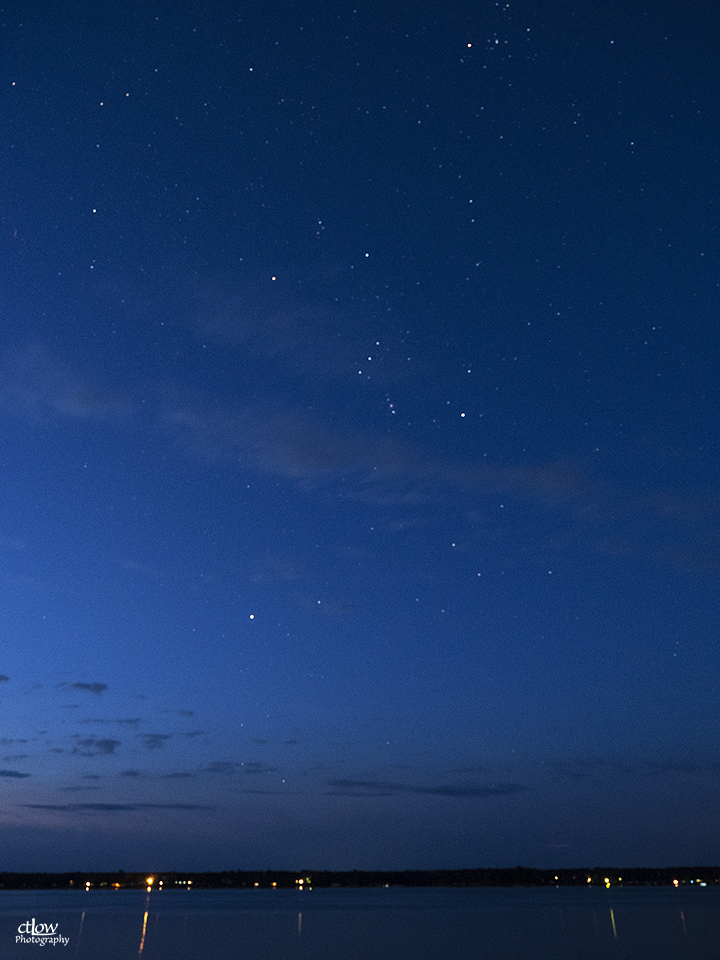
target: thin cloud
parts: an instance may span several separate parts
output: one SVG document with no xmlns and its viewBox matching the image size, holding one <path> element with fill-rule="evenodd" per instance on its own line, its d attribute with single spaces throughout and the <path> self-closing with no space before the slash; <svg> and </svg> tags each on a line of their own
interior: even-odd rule
<svg viewBox="0 0 720 960">
<path fill-rule="evenodd" d="M 426 506 L 459 494 L 475 517 L 485 516 L 477 498 L 514 495 L 551 511 L 562 507 L 577 519 L 600 527 L 583 531 L 600 552 L 615 550 L 613 531 L 608 529 L 621 516 L 635 521 L 639 528 L 630 532 L 624 522 L 625 553 L 646 555 L 655 562 L 700 573 L 715 572 L 720 566 L 720 540 L 706 534 L 704 541 L 681 535 L 681 525 L 720 516 L 720 498 L 715 495 L 680 496 L 661 491 L 644 498 L 629 498 L 605 488 L 586 473 L 578 462 L 568 461 L 510 466 L 436 458 L 396 435 L 338 427 L 309 415 L 307 410 L 287 406 L 279 397 L 266 403 L 224 408 L 167 396 L 158 413 L 156 429 L 171 437 L 190 455 L 215 462 L 235 463 L 294 481 L 306 489 L 343 481 L 343 498 L 379 506 Z M 42 347 L 32 346 L 7 358 L 0 370 L 0 405 L 36 417 L 94 417 L 129 409 L 125 401 L 65 370 Z M 263 321 L 238 301 L 217 311 L 213 296 L 199 295 L 197 316 L 189 322 L 197 330 L 199 316 L 224 317 L 217 320 L 218 339 L 239 347 L 257 339 L 266 346 L 274 341 L 269 330 L 283 331 L 270 351 L 297 361 L 297 347 L 288 341 L 288 330 L 296 331 L 299 345 L 308 340 L 283 304 L 272 308 Z M 65 689 L 102 693 L 107 684 L 62 684 Z M 300 313 L 314 330 L 326 323 L 302 308 Z M 288 576 L 288 572 L 265 570 L 258 577 Z M 646 527 L 659 523 L 663 528 L 651 536 Z M 424 518 L 412 518 L 412 523 L 421 524 Z"/>
<path fill-rule="evenodd" d="M 88 757 L 114 754 L 121 741 L 109 738 L 99 739 L 95 738 L 78 739 L 72 753 Z"/>
<path fill-rule="evenodd" d="M 275 767 L 268 766 L 260 762 L 250 761 L 242 764 L 242 772 L 245 774 L 255 774 L 273 772 L 278 769 Z"/>
<path fill-rule="evenodd" d="M 269 411 L 263 407 L 249 407 L 239 411 L 225 410 L 207 410 L 194 405 L 177 402 L 166 406 L 160 425 L 188 452 L 213 461 L 236 460 L 270 473 L 300 480 L 320 480 L 348 474 L 380 471 L 381 475 L 408 471 L 411 465 L 420 466 L 417 454 L 400 440 L 372 434 L 340 433 L 309 417 L 304 410 L 281 410 Z"/>
<path fill-rule="evenodd" d="M 282 789 L 280 790 L 276 790 L 253 788 L 255 789 L 245 788 L 240 791 L 240 793 L 250 795 L 273 796 L 305 796 L 306 794 L 301 791 L 294 791 Z"/>
<path fill-rule="evenodd" d="M 63 792 L 79 792 L 98 791 L 102 789 L 101 787 L 97 786 L 68 786 L 57 788 Z"/>
<path fill-rule="evenodd" d="M 318 599 L 316 595 L 306 595 L 298 598 L 297 602 L 299 606 L 305 609 L 310 610 L 315 614 L 323 617 L 332 618 L 336 618 L 345 617 L 354 614 L 358 609 L 356 604 L 349 600 L 345 599 Z"/>
<path fill-rule="evenodd" d="M 570 552 L 584 539 L 597 553 L 641 554 L 660 564 L 702 573 L 715 572 L 720 566 L 720 537 L 713 533 L 684 532 L 683 525 L 714 519 L 720 514 L 720 499 L 717 495 L 673 496 L 661 491 L 645 498 L 630 498 L 593 478 L 579 459 L 530 464 L 506 465 L 462 461 L 434 457 L 398 436 L 331 425 L 303 410 L 271 402 L 232 409 L 169 398 L 160 414 L 159 427 L 189 455 L 212 462 L 234 463 L 293 481 L 306 490 L 326 488 L 342 480 L 342 498 L 381 507 L 426 508 L 452 497 L 476 523 L 486 524 L 491 516 L 482 506 L 487 498 L 512 497 L 557 515 L 559 526 L 554 544 Z M 255 574 L 257 582 L 294 578 L 296 574 L 271 565 Z M 545 553 L 546 539 L 532 535 L 526 538 L 529 550 Z M 421 526 L 427 518 L 415 517 L 412 522 Z"/>
<path fill-rule="evenodd" d="M 139 738 L 147 750 L 155 750 L 164 748 L 171 735 L 154 733 L 136 735 L 138 740 Z"/>
<path fill-rule="evenodd" d="M 550 773 L 553 778 L 575 782 L 589 781 L 596 784 L 600 782 L 598 775 L 604 771 L 607 772 L 608 766 L 606 762 L 598 759 L 588 758 L 579 758 L 551 764 L 548 767 Z"/>
<path fill-rule="evenodd" d="M 234 774 L 242 772 L 244 764 L 241 762 L 215 761 L 202 767 L 199 772 L 202 773 L 226 775 Z"/>
<path fill-rule="evenodd" d="M 102 420 L 126 415 L 133 411 L 128 399 L 118 391 L 101 387 L 88 378 L 71 371 L 50 354 L 43 344 L 31 344 L 23 350 L 7 354 L 0 370 L 0 408 L 15 415 L 38 422 L 46 422 L 59 418 L 79 420 Z"/>
<path fill-rule="evenodd" d="M 368 431 L 340 430 L 311 416 L 304 410 L 253 405 L 240 409 L 207 408 L 198 403 L 169 400 L 161 414 L 160 428 L 190 455 L 213 462 L 235 462 L 269 474 L 294 480 L 307 488 L 327 484 L 342 478 L 347 485 L 343 491 L 344 498 L 379 505 L 423 506 L 446 496 L 453 489 L 472 498 L 485 495 L 516 495 L 552 509 L 562 505 L 573 505 L 577 512 L 587 517 L 597 515 L 604 495 L 577 464 L 569 461 L 507 467 L 481 463 L 464 463 L 430 457 L 419 448 L 397 436 Z"/>
<path fill-rule="evenodd" d="M 120 725 L 136 725 L 140 723 L 140 718 L 118 718 L 114 719 L 104 718 L 87 718 L 77 721 L 82 724 L 103 724 L 114 723 Z"/>
<path fill-rule="evenodd" d="M 27 548 L 27 544 L 23 541 L 17 538 L 4 536 L 0 536 L 0 546 L 6 548 L 14 550 L 18 552 L 24 552 Z M 7 680 L 7 677 L 2 678 Z"/>
<path fill-rule="evenodd" d="M 368 336 L 358 330 L 358 323 L 338 322 L 335 305 L 322 300 L 300 300 L 295 296 L 287 296 L 281 289 L 243 285 L 243 292 L 237 293 L 222 289 L 222 284 L 184 284 L 175 311 L 182 323 L 204 341 L 210 339 L 222 345 L 241 349 L 251 357 L 259 356 L 264 367 L 269 363 L 291 375 L 299 370 L 311 370 L 315 379 L 319 376 L 326 380 L 347 376 L 347 371 L 355 364 L 357 357 L 366 354 Z M 376 380 L 382 376 L 382 366 L 375 370 Z"/>
<path fill-rule="evenodd" d="M 548 771 L 553 778 L 559 780 L 566 780 L 577 783 L 585 782 L 594 786 L 616 779 L 628 780 L 643 777 L 658 777 L 666 780 L 691 777 L 696 778 L 708 776 L 717 777 L 720 773 L 720 761 L 715 760 L 702 762 L 687 760 L 676 760 L 656 761 L 644 759 L 633 760 L 592 758 L 584 758 L 580 757 L 547 765 Z"/>
<path fill-rule="evenodd" d="M 13 778 L 17 779 L 24 778 L 31 776 L 30 774 L 14 770 L 0 769 L 0 777 L 7 778 Z"/>
<path fill-rule="evenodd" d="M 250 578 L 251 582 L 258 583 L 294 582 L 305 579 L 307 575 L 305 568 L 300 562 L 289 556 L 275 555 L 264 556 L 260 562 L 258 571 Z"/>
<path fill-rule="evenodd" d="M 77 682 L 75 683 L 62 683 L 58 685 L 60 689 L 71 690 L 75 690 L 88 692 L 97 695 L 101 694 L 108 689 L 108 685 L 104 683 L 93 683 Z"/>
<path fill-rule="evenodd" d="M 344 779 L 336 779 L 328 782 L 328 785 L 348 796 L 387 796 L 401 794 L 429 795 L 459 798 L 474 797 L 478 798 L 511 795 L 527 791 L 527 786 L 514 783 L 504 783 L 486 786 L 469 783 L 454 783 L 435 786 L 409 785 L 394 782 Z"/>
<path fill-rule="evenodd" d="M 257 761 L 232 762 L 228 761 L 216 761 L 192 771 L 183 770 L 170 772 L 157 775 L 154 779 L 165 780 L 183 780 L 192 779 L 205 775 L 221 776 L 252 775 L 274 772 L 279 768 Z M 138 778 L 147 776 L 136 769 L 121 771 L 120 776 Z"/>
<path fill-rule="evenodd" d="M 216 809 L 212 806 L 197 804 L 165 804 L 143 803 L 122 804 L 104 803 L 89 803 L 87 804 L 66 804 L 62 805 L 44 804 L 18 804 L 17 806 L 26 808 L 68 812 L 130 812 L 148 810 L 172 810 L 195 811 Z"/>
</svg>

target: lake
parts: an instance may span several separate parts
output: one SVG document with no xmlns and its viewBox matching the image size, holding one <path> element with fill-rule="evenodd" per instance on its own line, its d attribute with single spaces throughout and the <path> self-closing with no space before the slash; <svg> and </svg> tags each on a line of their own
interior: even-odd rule
<svg viewBox="0 0 720 960">
<path fill-rule="evenodd" d="M 720 887 L 686 886 L 675 888 L 421 888 L 278 890 L 112 891 L 0 891 L 0 958 L 50 957 L 78 960 L 333 960 L 567 960 L 706 960 L 720 956 Z"/>
</svg>

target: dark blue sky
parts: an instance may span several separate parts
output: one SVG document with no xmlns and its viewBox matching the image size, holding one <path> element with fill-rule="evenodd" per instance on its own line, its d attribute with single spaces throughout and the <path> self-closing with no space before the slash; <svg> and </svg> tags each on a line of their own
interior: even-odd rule
<svg viewBox="0 0 720 960">
<path fill-rule="evenodd" d="M 719 17 L 708 4 L 471 3 L 127 3 L 113 10 L 80 4 L 8 4 L 2 12 L 0 191 L 0 630 L 0 836 L 4 869 L 382 868 L 717 863 L 719 775 L 718 298 Z"/>
</svg>

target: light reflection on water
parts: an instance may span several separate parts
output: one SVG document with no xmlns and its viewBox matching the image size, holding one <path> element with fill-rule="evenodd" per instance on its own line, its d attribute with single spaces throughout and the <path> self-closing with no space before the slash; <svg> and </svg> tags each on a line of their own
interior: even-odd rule
<svg viewBox="0 0 720 960">
<path fill-rule="evenodd" d="M 147 922 L 149 914 L 149 910 L 146 910 L 143 917 L 143 921 L 142 930 L 138 955 L 142 955 L 144 948 L 145 939 L 147 927 Z"/>
<path fill-rule="evenodd" d="M 77 960 L 231 960 L 471 960 L 646 960 L 704 960 L 720 954 L 720 888 L 614 888 L 610 891 L 582 888 L 471 889 L 467 888 L 380 889 L 193 891 L 106 891 L 0 891 L 0 958 L 48 956 L 49 946 L 15 943 L 18 926 L 33 918 L 39 923 L 58 924 L 58 932 L 70 940 L 67 955 Z"/>
</svg>

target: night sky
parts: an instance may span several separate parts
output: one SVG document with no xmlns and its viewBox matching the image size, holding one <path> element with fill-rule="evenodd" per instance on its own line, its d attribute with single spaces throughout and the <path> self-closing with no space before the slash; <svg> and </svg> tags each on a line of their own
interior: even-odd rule
<svg viewBox="0 0 720 960">
<path fill-rule="evenodd" d="M 0 870 L 340 868 L 344 869 L 717 863 L 720 858 L 718 371 L 720 86 L 718 10 L 703 2 L 346 2 L 128 2 L 106 5 L 11 2 L 0 11 L 0 422 Z"/>
</svg>

